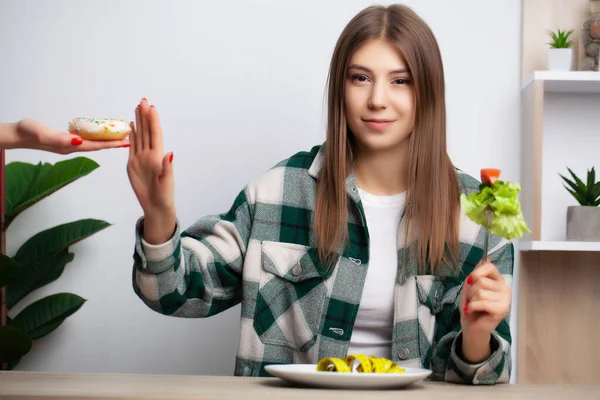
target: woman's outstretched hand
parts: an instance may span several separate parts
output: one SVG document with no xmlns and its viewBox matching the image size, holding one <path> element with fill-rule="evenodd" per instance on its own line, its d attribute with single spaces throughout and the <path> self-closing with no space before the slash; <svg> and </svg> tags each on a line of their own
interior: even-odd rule
<svg viewBox="0 0 600 400">
<path fill-rule="evenodd" d="M 176 220 L 176 216 L 174 200 L 173 159 L 173 153 L 164 154 L 163 145 L 163 135 L 158 112 L 154 106 L 150 106 L 145 97 L 135 109 L 136 123 L 131 123 L 132 131 L 130 135 L 131 144 L 127 168 L 128 175 L 130 182 L 144 213 L 144 239 L 153 245 L 165 242 L 172 236 Z"/>
</svg>

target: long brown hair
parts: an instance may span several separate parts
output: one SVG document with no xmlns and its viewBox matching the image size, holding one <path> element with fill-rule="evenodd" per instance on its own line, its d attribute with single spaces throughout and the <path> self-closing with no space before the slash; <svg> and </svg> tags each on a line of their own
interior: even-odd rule
<svg viewBox="0 0 600 400">
<path fill-rule="evenodd" d="M 416 104 L 415 125 L 409 139 L 408 180 L 405 215 L 406 221 L 406 244 L 410 241 L 410 257 L 415 257 L 421 272 L 440 273 L 444 264 L 452 266 L 456 261 L 458 252 L 459 200 L 459 189 L 456 171 L 448 155 L 446 147 L 446 125 L 445 88 L 443 66 L 437 41 L 427 24 L 407 6 L 393 5 L 388 7 L 372 6 L 365 9 L 355 16 L 347 25 L 337 41 L 330 66 L 327 91 L 328 114 L 324 164 L 318 179 L 314 220 L 320 258 L 331 266 L 348 237 L 347 224 L 347 199 L 345 182 L 353 163 L 353 152 L 352 139 L 347 130 L 344 101 L 344 84 L 349 60 L 356 49 L 367 40 L 385 39 L 395 46 L 404 58 L 413 78 Z"/>
</svg>

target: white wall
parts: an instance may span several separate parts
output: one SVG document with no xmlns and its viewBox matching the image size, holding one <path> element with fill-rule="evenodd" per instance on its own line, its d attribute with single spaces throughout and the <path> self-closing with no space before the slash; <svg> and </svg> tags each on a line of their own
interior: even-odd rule
<svg viewBox="0 0 600 400">
<path fill-rule="evenodd" d="M 67 1 L 3 0 L 0 6 L 0 121 L 13 121 L 26 117 L 39 119 L 60 130 L 75 116 L 113 116 L 133 120 L 133 109 L 144 95 L 155 104 L 162 116 L 167 151 L 175 152 L 176 194 L 179 218 L 185 226 L 204 214 L 225 211 L 245 183 L 281 159 L 324 140 L 323 96 L 330 55 L 339 33 L 352 16 L 372 2 L 364 0 L 244 1 Z M 134 224 L 141 211 L 125 175 L 127 149 L 84 154 L 102 165 L 91 175 L 49 197 L 19 217 L 9 229 L 8 248 L 10 255 L 35 232 L 65 222 L 87 217 L 105 219 L 115 225 L 71 248 L 77 256 L 58 281 L 31 295 L 23 304 L 59 291 L 73 291 L 89 301 L 54 333 L 39 341 L 18 367 L 23 370 L 196 374 L 232 374 L 237 343 L 239 307 L 207 320 L 176 319 L 153 313 L 138 300 L 131 289 L 131 273 Z M 447 83 L 449 149 L 456 165 L 477 176 L 481 167 L 500 167 L 506 179 L 519 180 L 519 125 L 521 4 L 520 0 L 493 1 L 489 0 L 407 1 L 431 25 L 442 47 Z M 8 161 L 54 162 L 64 157 L 32 151 L 8 151 Z"/>
</svg>

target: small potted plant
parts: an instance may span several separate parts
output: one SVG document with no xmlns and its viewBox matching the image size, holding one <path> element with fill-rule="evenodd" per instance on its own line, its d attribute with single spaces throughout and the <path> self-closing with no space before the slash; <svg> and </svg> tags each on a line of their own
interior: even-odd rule
<svg viewBox="0 0 600 400">
<path fill-rule="evenodd" d="M 548 70 L 569 71 L 573 70 L 573 51 L 571 47 L 573 43 L 571 36 L 575 30 L 570 30 L 566 32 L 559 29 L 555 32 L 551 31 L 549 33 L 551 40 L 549 43 L 550 47 L 548 51 Z"/>
<path fill-rule="evenodd" d="M 587 171 L 587 183 L 585 183 L 575 174 L 568 168 L 567 168 L 573 179 L 569 179 L 559 174 L 565 183 L 563 185 L 570 194 L 576 199 L 579 204 L 578 206 L 569 206 L 567 210 L 567 241 L 600 241 L 600 181 L 596 182 L 594 168 Z"/>
</svg>

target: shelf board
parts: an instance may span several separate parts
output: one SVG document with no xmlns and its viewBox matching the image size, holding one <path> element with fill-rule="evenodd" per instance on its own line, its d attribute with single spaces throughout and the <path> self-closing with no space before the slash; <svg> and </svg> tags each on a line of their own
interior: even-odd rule
<svg viewBox="0 0 600 400">
<path fill-rule="evenodd" d="M 520 243 L 520 251 L 573 251 L 600 252 L 600 242 L 586 242 L 564 241 L 526 241 Z"/>
<path fill-rule="evenodd" d="M 524 83 L 523 90 L 536 81 L 544 81 L 544 92 L 577 93 L 593 93 L 600 94 L 600 72 L 594 71 L 535 71 Z"/>
</svg>

